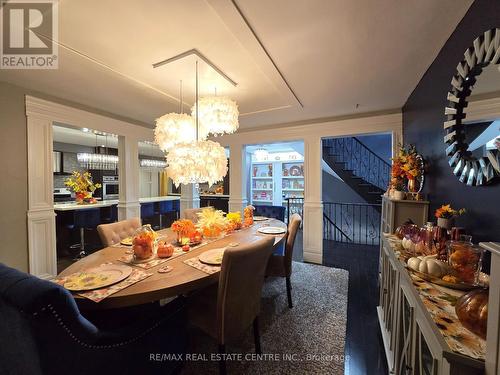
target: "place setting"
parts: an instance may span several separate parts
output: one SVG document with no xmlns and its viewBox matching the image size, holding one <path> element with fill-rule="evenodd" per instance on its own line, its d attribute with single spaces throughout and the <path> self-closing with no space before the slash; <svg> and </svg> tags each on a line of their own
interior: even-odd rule
<svg viewBox="0 0 500 375">
<path fill-rule="evenodd" d="M 55 278 L 51 280 L 72 292 L 89 299 L 97 303 L 113 294 L 130 286 L 152 275 L 142 270 L 135 269 L 129 266 L 125 265 L 110 263 L 104 263 L 104 264 L 74 273 L 67 276 Z"/>
</svg>

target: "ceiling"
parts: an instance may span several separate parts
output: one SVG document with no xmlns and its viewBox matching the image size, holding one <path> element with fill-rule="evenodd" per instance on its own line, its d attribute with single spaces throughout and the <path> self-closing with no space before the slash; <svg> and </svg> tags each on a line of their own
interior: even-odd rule
<svg viewBox="0 0 500 375">
<path fill-rule="evenodd" d="M 473 0 L 272 0 L 243 0 L 131 1 L 92 0 L 78 1 L 60 0 L 59 5 L 59 70 L 0 70 L 0 80 L 6 81 L 151 125 L 157 117 L 180 108 L 179 81 L 183 81 L 184 111 L 188 111 L 194 100 L 194 75 L 196 58 L 192 55 L 154 69 L 153 64 L 192 49 L 197 49 L 238 85 L 234 86 L 203 61 L 199 61 L 200 95 L 212 94 L 217 88 L 217 94 L 230 96 L 239 103 L 241 128 L 246 128 L 367 112 L 401 108 L 420 79 L 471 4 Z"/>
</svg>

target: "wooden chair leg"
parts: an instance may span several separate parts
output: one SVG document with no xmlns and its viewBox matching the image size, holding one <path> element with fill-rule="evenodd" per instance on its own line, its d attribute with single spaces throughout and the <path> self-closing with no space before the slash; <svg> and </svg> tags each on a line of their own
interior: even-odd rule
<svg viewBox="0 0 500 375">
<path fill-rule="evenodd" d="M 260 334 L 258 317 L 256 317 L 253 322 L 254 337 L 255 345 L 255 352 L 258 354 L 262 354 L 261 347 L 260 338 Z"/>
<path fill-rule="evenodd" d="M 219 361 L 219 369 L 220 375 L 226 375 L 226 362 L 224 357 L 223 359 L 222 355 Z M 221 354 L 221 355 L 226 353 L 225 345 L 221 344 L 223 345 L 219 345 L 219 354 Z"/>
<path fill-rule="evenodd" d="M 291 287 L 291 282 L 290 277 L 286 277 L 286 281 L 287 295 L 289 308 L 292 308 L 293 306 L 292 302 Z"/>
</svg>

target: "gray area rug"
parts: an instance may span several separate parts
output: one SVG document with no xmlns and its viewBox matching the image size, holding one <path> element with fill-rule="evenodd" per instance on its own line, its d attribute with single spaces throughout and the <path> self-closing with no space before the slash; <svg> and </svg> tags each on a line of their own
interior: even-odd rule
<svg viewBox="0 0 500 375">
<path fill-rule="evenodd" d="M 270 278 L 266 280 L 263 291 L 262 311 L 260 317 L 260 324 L 262 351 L 266 357 L 260 360 L 251 357 L 254 353 L 253 331 L 250 327 L 247 333 L 239 340 L 227 346 L 227 352 L 234 355 L 234 359 L 227 361 L 228 374 L 344 374 L 344 349 L 347 315 L 348 271 L 310 264 L 294 262 L 292 277 L 292 295 L 294 307 L 289 310 L 286 295 L 285 280 L 281 278 Z M 190 328 L 190 344 L 187 353 L 194 353 L 193 360 L 187 361 L 181 374 L 218 374 L 218 363 L 211 360 L 217 352 L 217 342 L 196 328 Z"/>
</svg>

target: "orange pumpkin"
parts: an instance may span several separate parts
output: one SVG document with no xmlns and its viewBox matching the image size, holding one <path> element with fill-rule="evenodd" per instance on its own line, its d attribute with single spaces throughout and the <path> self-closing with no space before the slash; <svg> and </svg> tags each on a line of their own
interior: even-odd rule
<svg viewBox="0 0 500 375">
<path fill-rule="evenodd" d="M 488 309 L 488 289 L 475 289 L 461 296 L 457 301 L 455 308 L 456 313 L 463 326 L 472 332 L 486 340 Z"/>
</svg>

